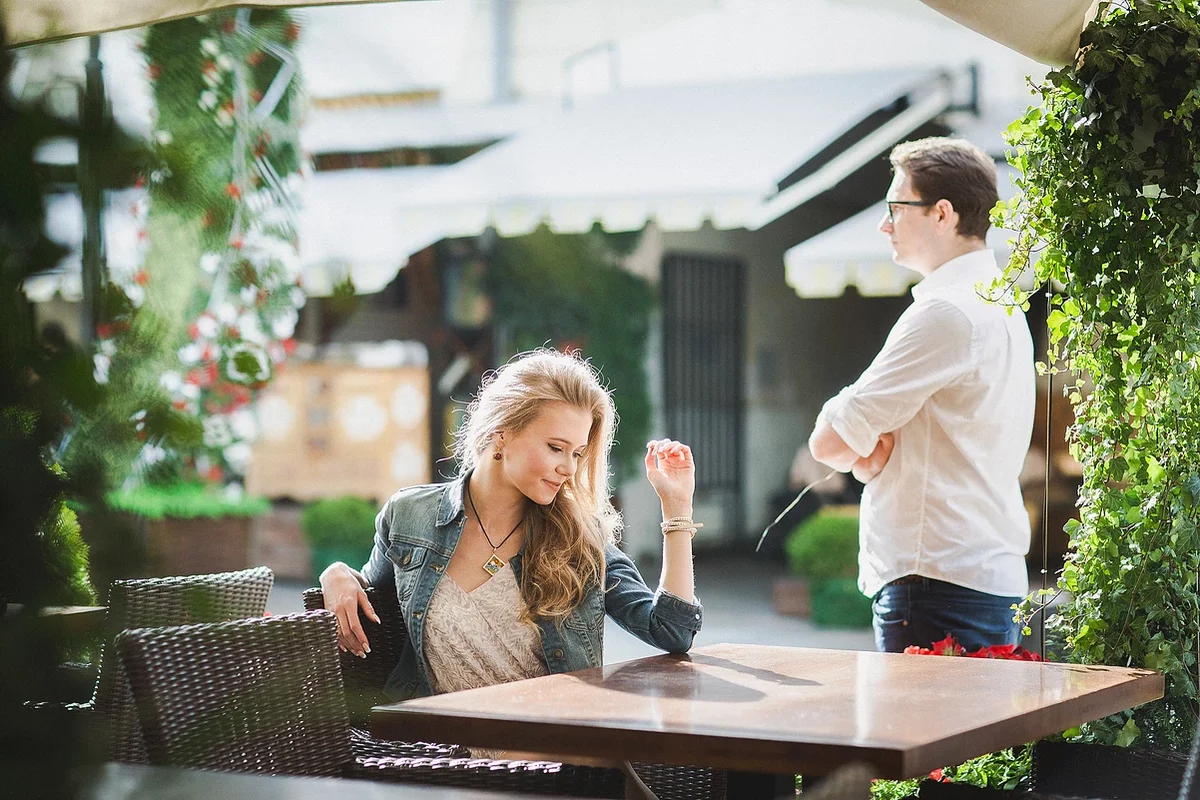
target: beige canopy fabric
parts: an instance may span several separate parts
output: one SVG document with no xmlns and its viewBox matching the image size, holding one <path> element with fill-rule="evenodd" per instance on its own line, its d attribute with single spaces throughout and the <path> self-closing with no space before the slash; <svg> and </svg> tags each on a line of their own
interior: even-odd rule
<svg viewBox="0 0 1200 800">
<path fill-rule="evenodd" d="M 17 46 L 136 27 L 243 6 L 279 7 L 358 4 L 380 0 L 255 0 L 248 2 L 233 0 L 0 0 L 0 8 L 7 33 L 7 45 Z"/>
<path fill-rule="evenodd" d="M 1106 0 L 922 0 L 925 4 L 957 22 L 1041 63 L 1051 66 L 1060 66 L 1073 62 L 1078 49 L 1080 33 L 1095 16 L 1101 4 L 1107 4 Z"/>
</svg>

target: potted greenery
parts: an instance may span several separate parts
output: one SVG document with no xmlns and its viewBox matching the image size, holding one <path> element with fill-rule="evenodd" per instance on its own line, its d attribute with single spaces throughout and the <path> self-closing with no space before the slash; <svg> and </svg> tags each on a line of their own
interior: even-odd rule
<svg viewBox="0 0 1200 800">
<path fill-rule="evenodd" d="M 865 627 L 871 624 L 871 603 L 858 590 L 856 581 L 858 569 L 858 507 L 853 505 L 825 507 L 796 527 L 787 539 L 785 546 L 790 572 L 807 583 L 810 597 L 812 618 L 817 625 L 836 627 Z"/>
<path fill-rule="evenodd" d="M 345 496 L 336 498 L 316 501 L 307 505 L 301 514 L 301 525 L 304 536 L 311 549 L 311 562 L 314 576 L 318 576 L 325 567 L 336 561 L 342 561 L 355 568 L 361 567 L 369 557 L 372 546 L 377 508 L 371 501 L 352 496 Z"/>
<path fill-rule="evenodd" d="M 255 530 L 257 518 L 270 511 L 270 503 L 264 498 L 222 490 L 201 483 L 179 482 L 165 485 L 149 485 L 111 493 L 107 498 L 111 507 L 135 516 L 141 520 L 145 536 L 147 572 L 152 575 L 184 575 L 237 570 L 251 566 L 254 560 Z"/>
</svg>

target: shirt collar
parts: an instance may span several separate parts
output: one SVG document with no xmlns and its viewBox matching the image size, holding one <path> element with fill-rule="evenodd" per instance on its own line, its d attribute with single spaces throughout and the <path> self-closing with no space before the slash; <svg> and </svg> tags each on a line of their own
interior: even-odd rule
<svg viewBox="0 0 1200 800">
<path fill-rule="evenodd" d="M 970 252 L 949 260 L 913 287 L 911 292 L 915 300 L 925 299 L 938 289 L 961 286 L 973 287 L 981 281 L 990 281 L 999 275 L 995 251 L 990 249 L 984 249 Z"/>
<path fill-rule="evenodd" d="M 448 524 L 459 517 L 464 511 L 464 485 L 471 473 L 470 469 L 457 476 L 452 482 L 445 484 L 439 508 L 439 512 L 436 524 L 440 527 Z"/>
</svg>

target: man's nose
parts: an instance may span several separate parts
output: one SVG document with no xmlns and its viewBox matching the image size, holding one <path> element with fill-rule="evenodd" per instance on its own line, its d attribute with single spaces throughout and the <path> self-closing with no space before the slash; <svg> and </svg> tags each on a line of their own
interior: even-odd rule
<svg viewBox="0 0 1200 800">
<path fill-rule="evenodd" d="M 890 235 L 893 229 L 893 225 L 887 213 L 884 212 L 877 227 L 879 231 Z"/>
</svg>

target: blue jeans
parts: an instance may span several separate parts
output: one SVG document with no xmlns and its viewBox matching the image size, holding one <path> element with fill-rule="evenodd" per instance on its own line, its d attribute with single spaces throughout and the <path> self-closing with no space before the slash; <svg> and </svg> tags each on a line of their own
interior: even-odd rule
<svg viewBox="0 0 1200 800">
<path fill-rule="evenodd" d="M 911 644 L 927 648 L 951 634 L 969 653 L 990 645 L 1019 644 L 1021 631 L 1013 619 L 1012 604 L 1020 601 L 1020 597 L 1006 597 L 988 594 L 939 580 L 921 577 L 913 582 L 890 582 L 874 598 L 872 604 L 876 649 L 885 652 L 901 652 Z"/>
</svg>

